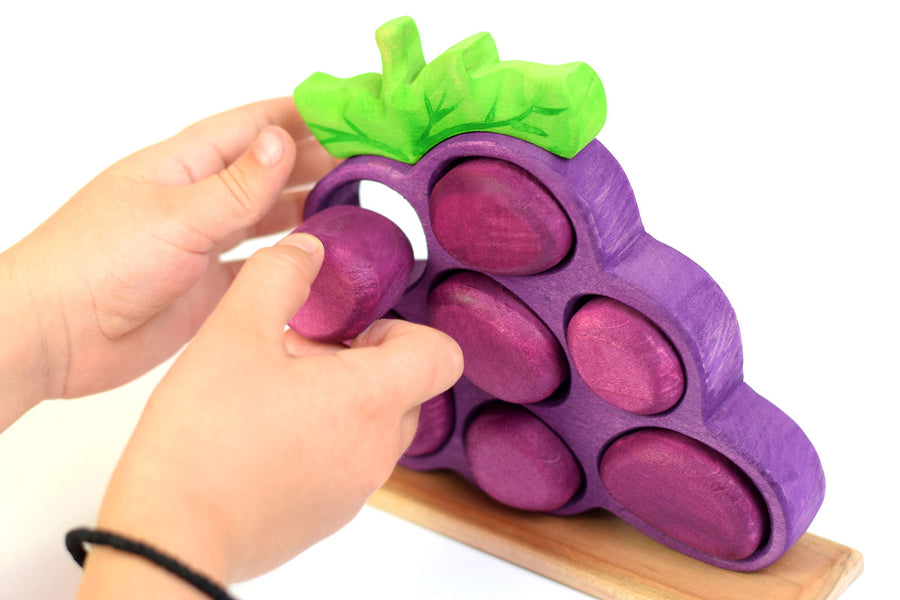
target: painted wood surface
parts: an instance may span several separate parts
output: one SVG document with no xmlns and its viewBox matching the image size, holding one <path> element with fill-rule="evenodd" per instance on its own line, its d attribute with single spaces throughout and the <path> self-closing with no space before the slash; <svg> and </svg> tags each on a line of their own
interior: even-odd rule
<svg viewBox="0 0 900 600">
<path fill-rule="evenodd" d="M 465 359 L 465 376 L 494 397 L 509 402 L 521 404 L 541 401 L 550 396 L 568 376 L 568 366 L 561 345 L 546 326 L 526 305 L 513 294 L 488 277 L 474 272 L 461 272 L 451 276 L 433 289 L 427 299 L 428 323 L 452 336 L 462 348 Z"/>
<path fill-rule="evenodd" d="M 521 61 L 501 61 L 494 40 L 488 32 L 474 34 L 451 47 L 426 65 L 417 25 L 410 17 L 399 17 L 382 25 L 375 33 L 382 60 L 382 74 L 368 73 L 349 78 L 332 76 L 321 72 L 312 74 L 295 89 L 294 98 L 304 122 L 333 156 L 378 155 L 413 164 L 439 142 L 466 132 L 492 131 L 528 141 L 564 157 L 572 157 L 601 130 L 606 118 L 606 96 L 600 79 L 589 65 L 579 62 L 551 65 Z"/>
<path fill-rule="evenodd" d="M 509 506 L 526 510 L 549 511 L 559 508 L 568 502 L 583 484 L 584 479 L 580 466 L 563 440 L 546 425 L 524 408 L 506 403 L 498 402 L 487 407 L 476 416 L 466 430 L 465 444 L 468 463 L 478 485 L 492 497 Z"/>
<path fill-rule="evenodd" d="M 667 429 L 648 428 L 627 433 L 613 442 L 603 455 L 600 465 L 601 480 L 616 501 L 670 537 L 708 554 L 732 560 L 741 560 L 751 555 L 760 545 L 768 531 L 768 518 L 761 498 L 748 478 L 723 455 L 687 436 Z"/>
<path fill-rule="evenodd" d="M 399 466 L 385 486 L 370 499 L 370 504 L 603 600 L 835 600 L 863 571 L 863 559 L 860 552 L 807 532 L 779 561 L 751 574 L 720 569 L 685 556 L 656 542 L 606 511 L 593 511 L 580 515 L 564 517 L 513 509 L 495 502 L 456 474 L 448 472 L 417 472 Z M 448 569 L 447 578 L 460 575 Z"/>
<path fill-rule="evenodd" d="M 452 432 L 454 415 L 453 390 L 447 391 L 427 401 L 421 405 L 417 428 L 414 438 L 405 452 L 406 456 L 420 456 L 432 453 L 444 445 Z"/>
<path fill-rule="evenodd" d="M 402 296 L 410 279 L 414 262 L 411 245 L 402 230 L 390 220 L 375 212 L 357 207 L 339 206 L 321 212 L 306 220 L 294 231 L 312 234 L 322 241 L 325 254 L 322 266 L 311 288 L 309 298 L 288 324 L 306 338 L 322 342 L 339 343 L 354 338 L 374 321 L 387 313 Z"/>
<path fill-rule="evenodd" d="M 671 408 L 681 397 L 684 391 L 684 373 L 677 352 L 661 331 L 643 315 L 621 303 L 606 297 L 598 297 L 590 300 L 574 314 L 567 327 L 567 343 L 573 364 L 581 377 L 592 391 L 605 402 L 633 413 L 642 414 L 655 414 Z"/>
<path fill-rule="evenodd" d="M 702 267 L 644 232 L 631 186 L 615 158 L 596 139 L 569 160 L 522 141 L 489 132 L 459 135 L 439 144 L 414 165 L 374 156 L 350 158 L 317 184 L 306 202 L 307 217 L 330 207 L 358 204 L 358 182 L 369 179 L 388 186 L 408 200 L 421 221 L 429 247 L 426 271 L 393 308 L 402 318 L 443 328 L 460 342 L 466 360 L 466 374 L 454 388 L 452 430 L 445 444 L 430 453 L 403 457 L 401 464 L 419 470 L 451 469 L 504 499 L 473 467 L 465 438 L 468 430 L 498 399 L 518 405 L 562 440 L 584 476 L 579 489 L 554 514 L 571 515 L 602 508 L 611 511 L 647 535 L 691 557 L 731 570 L 752 571 L 770 566 L 804 534 L 824 497 L 824 474 L 814 447 L 796 423 L 743 382 L 741 339 L 734 311 L 720 288 Z M 441 244 L 431 211 L 437 183 L 470 160 L 482 162 L 511 164 L 510 172 L 526 171 L 563 211 L 572 229 L 573 244 L 562 259 L 539 272 L 530 274 L 486 273 L 476 268 L 495 248 L 462 259 Z M 606 452 L 620 439 L 642 430 L 659 430 L 691 441 L 676 453 L 664 476 L 644 497 L 618 484 L 607 486 L 600 473 Z M 691 480 L 700 457 L 724 457 L 722 464 L 742 475 L 705 500 L 701 510 L 730 515 L 719 519 L 696 519 L 697 503 L 668 489 L 679 484 L 718 486 L 722 481 Z M 734 514 L 734 493 L 759 500 L 765 519 L 741 512 L 748 524 L 735 548 L 722 538 L 732 534 L 726 523 Z M 505 232 L 493 220 L 475 218 L 467 230 L 488 237 Z M 591 339 L 616 351 L 592 367 Z M 597 305 L 616 308 L 610 314 L 590 314 L 579 324 L 579 310 Z M 469 170 L 467 178 L 495 177 L 496 168 Z M 586 348 L 570 347 L 567 333 L 587 338 Z M 697 530 L 685 534 L 672 524 L 690 522 Z M 634 389 L 650 390 L 634 402 Z M 660 519 L 660 496 L 668 512 Z M 515 206 L 508 198 L 496 205 Z M 648 449 L 631 451 L 639 458 Z"/>
<path fill-rule="evenodd" d="M 453 256 L 473 269 L 492 274 L 529 275 L 544 271 L 559 263 L 570 251 L 573 243 L 572 228 L 566 215 L 556 201 L 538 181 L 526 171 L 508 162 L 490 158 L 473 158 L 454 167 L 436 183 L 429 197 L 429 211 L 432 229 L 439 244 Z"/>
</svg>

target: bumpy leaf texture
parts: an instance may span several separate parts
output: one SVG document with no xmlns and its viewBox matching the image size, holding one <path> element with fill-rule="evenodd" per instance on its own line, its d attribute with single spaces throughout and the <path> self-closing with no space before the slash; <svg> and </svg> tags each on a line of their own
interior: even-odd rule
<svg viewBox="0 0 900 600">
<path fill-rule="evenodd" d="M 488 33 L 475 34 L 452 47 L 426 65 L 417 28 L 411 17 L 401 17 L 385 24 L 376 31 L 376 40 L 381 53 L 383 74 L 369 73 L 344 80 L 318 71 L 301 83 L 294 92 L 294 100 L 304 120 L 325 148 L 336 157 L 375 154 L 412 164 L 438 143 L 457 134 L 478 131 L 491 131 L 522 139 L 565 158 L 571 158 L 598 134 L 606 118 L 606 99 L 601 80 L 589 65 L 579 62 L 555 66 L 519 61 L 500 61 L 494 41 Z"/>
</svg>

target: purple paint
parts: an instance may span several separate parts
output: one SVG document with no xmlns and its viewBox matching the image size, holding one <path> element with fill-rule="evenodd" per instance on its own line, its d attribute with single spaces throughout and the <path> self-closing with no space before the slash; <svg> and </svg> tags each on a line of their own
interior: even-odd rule
<svg viewBox="0 0 900 600">
<path fill-rule="evenodd" d="M 307 232 L 322 240 L 325 254 L 321 269 L 311 287 L 309 298 L 288 324 L 307 339 L 336 344 L 354 338 L 375 320 L 385 314 L 401 297 L 409 280 L 413 265 L 412 247 L 405 235 L 393 222 L 377 213 L 357 207 L 343 206 L 325 210 L 306 220 L 295 232 Z"/>
<path fill-rule="evenodd" d="M 558 342 L 549 330 L 525 304 L 510 292 L 485 275 L 469 272 L 456 273 L 440 284 L 429 294 L 427 302 L 429 324 L 453 337 L 461 347 L 464 357 L 464 375 L 479 387 L 496 398 L 518 404 L 536 402 L 546 398 L 561 385 L 568 373 L 565 356 Z"/>
<path fill-rule="evenodd" d="M 500 502 L 523 510 L 548 511 L 558 509 L 571 499 L 582 484 L 583 476 L 577 461 L 560 437 L 549 427 L 524 408 L 500 403 L 490 406 L 477 415 L 465 433 L 466 454 L 475 480 L 485 492 Z"/>
<path fill-rule="evenodd" d="M 595 139 L 569 161 L 522 141 L 490 133 L 459 135 L 440 144 L 413 166 L 378 157 L 351 157 L 321 181 L 306 200 L 307 217 L 330 206 L 358 204 L 357 182 L 370 179 L 385 184 L 404 196 L 417 212 L 428 241 L 428 265 L 421 279 L 405 293 L 394 310 L 405 319 L 427 324 L 429 294 L 459 271 L 473 269 L 439 243 L 429 210 L 435 184 L 456 166 L 476 158 L 489 158 L 512 164 L 531 174 L 561 208 L 573 231 L 573 243 L 564 261 L 549 269 L 530 276 L 502 274 L 474 276 L 492 280 L 516 306 L 527 308 L 549 332 L 564 354 L 563 372 L 571 372 L 568 359 L 577 364 L 587 359 L 575 349 L 569 357 L 566 336 L 573 316 L 587 297 L 607 297 L 638 313 L 654 327 L 679 358 L 684 390 L 674 405 L 660 413 L 638 415 L 601 400 L 580 375 L 573 373 L 559 388 L 531 396 L 553 393 L 549 399 L 515 408 L 537 418 L 564 441 L 584 477 L 580 492 L 551 513 L 572 515 L 599 507 L 608 509 L 653 538 L 692 557 L 732 570 L 753 571 L 773 563 L 804 533 L 823 500 L 824 476 L 814 448 L 796 423 L 743 382 L 741 340 L 734 312 L 723 292 L 703 269 L 679 252 L 655 240 L 643 230 L 631 186 L 615 158 Z M 708 474 L 710 452 L 726 457 L 729 473 L 741 473 L 750 487 L 734 484 L 731 489 L 756 490 L 768 520 L 761 525 L 759 546 L 739 559 L 753 544 L 754 535 L 741 534 L 739 548 L 723 549 L 675 531 L 648 513 L 640 517 L 640 501 L 630 503 L 632 511 L 616 500 L 600 475 L 601 458 L 609 445 L 633 431 L 667 429 L 695 440 L 702 450 L 674 452 L 675 460 L 693 461 Z M 402 464 L 415 469 L 451 469 L 478 483 L 466 447 L 465 427 L 506 391 L 486 391 L 464 376 L 454 388 L 455 431 L 439 449 L 427 455 L 403 457 Z M 670 498 L 671 506 L 691 514 L 691 500 Z M 479 299 L 482 308 L 501 296 Z M 720 502 L 711 497 L 709 507 Z"/>
<path fill-rule="evenodd" d="M 441 394 L 427 401 L 421 405 L 417 429 L 413 440 L 405 452 L 405 456 L 422 456 L 435 452 L 446 442 L 452 431 L 454 423 L 453 393 L 451 389 Z"/>
<path fill-rule="evenodd" d="M 590 389 L 601 399 L 619 408 L 638 414 L 654 414 L 671 408 L 682 396 L 684 389 L 684 378 L 680 360 L 674 348 L 658 328 L 648 319 L 636 311 L 615 300 L 600 297 L 589 300 L 573 317 L 568 325 L 567 338 L 568 347 L 574 367 Z"/>
<path fill-rule="evenodd" d="M 543 271 L 559 263 L 569 251 L 573 243 L 571 225 L 558 203 L 536 179 L 525 170 L 511 163 L 495 159 L 475 158 L 454 167 L 436 183 L 429 199 L 430 219 L 435 238 L 452 255 L 471 268 L 495 274 L 530 275 Z"/>
<path fill-rule="evenodd" d="M 614 499 L 636 516 L 665 534 L 699 551 L 726 560 L 741 560 L 751 555 L 760 545 L 768 531 L 768 520 L 762 498 L 745 474 L 721 454 L 701 443 L 677 432 L 661 429 L 645 429 L 626 434 L 612 443 L 603 456 L 600 465 L 601 480 Z"/>
</svg>

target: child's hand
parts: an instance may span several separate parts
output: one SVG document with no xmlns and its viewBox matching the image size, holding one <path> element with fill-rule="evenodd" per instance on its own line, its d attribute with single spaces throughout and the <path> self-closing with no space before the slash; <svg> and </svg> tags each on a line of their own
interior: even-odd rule
<svg viewBox="0 0 900 600">
<path fill-rule="evenodd" d="M 415 433 L 419 404 L 451 386 L 462 373 L 462 352 L 447 335 L 432 329 L 401 321 L 377 321 L 348 348 L 307 342 L 283 326 L 304 301 L 324 255 L 318 240 L 305 234 L 296 234 L 251 256 L 220 304 L 156 389 L 114 474 L 100 514 L 99 526 L 145 541 L 226 583 L 247 578 L 271 569 L 342 526 L 354 516 L 371 493 L 384 482 Z M 161 585 L 179 585 L 178 580 L 140 559 L 95 546 L 85 576 L 81 597 L 101 597 L 93 586 L 105 585 L 115 594 L 130 596 L 146 575 Z M 174 598 L 148 583 L 145 589 Z"/>
<path fill-rule="evenodd" d="M 310 135 L 289 97 L 249 105 L 203 120 L 171 138 L 123 159 L 91 181 L 40 227 L 1 257 L 0 283 L 16 286 L 6 299 L 22 304 L 8 313 L 10 320 L 32 324 L 27 334 L 39 337 L 24 345 L 31 365 L 16 364 L 16 372 L 40 380 L 42 389 L 28 391 L 30 404 L 45 398 L 74 397 L 107 389 L 132 379 L 168 357 L 190 339 L 224 293 L 240 265 L 219 263 L 218 255 L 248 237 L 289 229 L 300 222 L 306 192 L 282 193 L 284 189 L 312 182 L 337 164 Z"/>
</svg>

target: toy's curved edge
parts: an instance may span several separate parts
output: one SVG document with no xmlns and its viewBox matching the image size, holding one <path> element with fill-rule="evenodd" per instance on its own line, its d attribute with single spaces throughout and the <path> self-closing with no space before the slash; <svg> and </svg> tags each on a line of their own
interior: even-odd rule
<svg viewBox="0 0 900 600">
<path fill-rule="evenodd" d="M 734 450 L 754 467 L 757 475 L 765 480 L 768 486 L 759 486 L 769 508 L 774 533 L 780 534 L 784 539 L 775 540 L 780 548 L 778 556 L 789 548 L 805 533 L 823 502 L 825 490 L 825 475 L 817 452 L 809 439 L 797 423 L 776 406 L 758 394 L 743 382 L 719 407 L 717 411 L 707 420 L 706 425 L 717 438 L 731 445 Z"/>
</svg>

